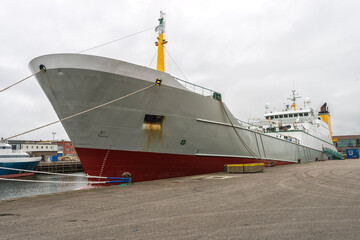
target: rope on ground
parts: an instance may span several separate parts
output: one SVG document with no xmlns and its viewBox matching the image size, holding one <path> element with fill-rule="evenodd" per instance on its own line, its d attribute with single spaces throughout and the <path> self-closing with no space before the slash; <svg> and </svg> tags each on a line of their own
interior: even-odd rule
<svg viewBox="0 0 360 240">
<path fill-rule="evenodd" d="M 43 183 L 56 183 L 73 184 L 104 184 L 109 183 L 106 181 L 88 182 L 82 181 L 62 181 L 44 180 L 33 180 L 23 179 L 5 178 L 0 178 L 0 180 L 7 181 L 22 182 L 26 182 Z"/>
<path fill-rule="evenodd" d="M 24 182 L 43 183 L 52 183 L 71 184 L 105 184 L 124 183 L 131 183 L 131 179 L 130 178 L 128 179 L 112 181 L 63 181 L 45 180 L 31 180 L 27 179 L 9 178 L 0 178 L 0 180 L 5 181 Z"/>
<path fill-rule="evenodd" d="M 7 138 L 2 140 L 4 141 L 23 135 L 29 133 L 46 127 L 72 118 L 86 113 L 92 111 L 110 104 L 126 98 L 143 91 L 156 85 L 152 84 L 148 86 L 138 90 L 126 95 L 110 101 L 105 103 L 88 109 L 78 113 L 72 115 L 61 119 L 50 123 L 21 133 Z"/>
<path fill-rule="evenodd" d="M 58 173 L 48 172 L 32 170 L 28 170 L 15 168 L 1 167 L 0 165 L 0 169 L 9 170 L 19 171 L 26 172 L 42 174 L 54 175 L 63 176 L 79 177 L 86 178 L 106 179 L 116 179 L 123 180 L 128 178 L 115 177 L 111 177 L 97 176 L 86 175 L 70 174 Z"/>
<path fill-rule="evenodd" d="M 43 70 L 41 70 L 37 72 L 33 74 L 32 74 L 29 76 L 11 85 L 1 90 L 0 89 L 0 93 L 6 90 L 7 90 L 12 87 L 30 78 L 38 73 L 42 71 Z"/>
<path fill-rule="evenodd" d="M 149 28 L 148 28 L 144 30 L 128 35 L 111 41 L 95 46 L 91 48 L 89 48 L 79 52 L 77 52 L 78 54 L 81 53 L 95 49 L 117 41 L 133 36 L 147 31 L 155 28 L 157 26 Z"/>
<path fill-rule="evenodd" d="M 237 131 L 230 118 L 228 115 L 227 111 L 226 110 L 223 102 L 221 100 L 220 102 L 225 113 L 231 125 L 237 136 L 243 145 L 250 154 L 251 155 L 256 159 L 260 159 L 261 158 L 257 156 L 250 148 L 242 138 Z"/>
</svg>

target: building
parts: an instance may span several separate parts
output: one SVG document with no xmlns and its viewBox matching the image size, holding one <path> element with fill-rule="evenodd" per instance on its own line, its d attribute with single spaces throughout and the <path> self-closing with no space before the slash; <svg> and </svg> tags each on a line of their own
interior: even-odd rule
<svg viewBox="0 0 360 240">
<path fill-rule="evenodd" d="M 58 145 L 54 143 L 51 141 L 39 141 L 19 140 L 9 140 L 8 142 L 11 146 L 12 144 L 12 149 L 15 151 L 21 152 L 25 152 L 34 157 L 42 157 L 41 161 L 45 161 L 48 156 L 50 156 L 57 155 L 58 151 Z"/>
<path fill-rule="evenodd" d="M 76 152 L 74 147 L 70 141 L 64 141 L 66 140 L 58 141 L 41 141 L 19 140 L 10 140 L 7 142 L 11 145 L 13 150 L 19 152 L 26 152 L 31 156 L 38 157 L 42 157 L 42 161 L 46 161 L 46 160 L 50 161 L 73 160 L 79 160 Z"/>
<path fill-rule="evenodd" d="M 339 152 L 344 153 L 345 153 L 347 149 L 359 149 L 360 151 L 360 135 L 344 135 L 342 136 L 334 136 L 333 139 L 334 144 Z"/>
<path fill-rule="evenodd" d="M 73 145 L 72 145 L 71 141 L 58 141 L 55 143 L 59 146 L 58 147 L 60 154 L 62 151 L 63 155 L 64 156 L 70 156 L 77 157 L 77 154 Z"/>
</svg>

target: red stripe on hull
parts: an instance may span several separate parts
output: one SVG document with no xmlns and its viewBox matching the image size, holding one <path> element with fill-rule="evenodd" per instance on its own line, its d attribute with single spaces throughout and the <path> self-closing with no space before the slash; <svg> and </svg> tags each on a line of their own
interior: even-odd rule
<svg viewBox="0 0 360 240">
<path fill-rule="evenodd" d="M 18 177 L 31 176 L 35 174 L 33 173 L 20 173 L 18 174 L 2 175 L 0 175 L 0 178 L 11 178 Z"/>
<path fill-rule="evenodd" d="M 129 172 L 132 178 L 132 182 L 137 182 L 176 177 L 177 177 L 211 173 L 223 171 L 225 164 L 233 164 L 254 163 L 263 162 L 270 165 L 271 161 L 275 165 L 289 164 L 290 162 L 263 160 L 259 160 L 247 158 L 216 157 L 172 154 L 141 152 L 124 151 L 116 150 L 91 149 L 85 148 L 76 148 L 76 149 L 86 173 L 95 176 L 122 177 L 124 172 Z"/>
</svg>

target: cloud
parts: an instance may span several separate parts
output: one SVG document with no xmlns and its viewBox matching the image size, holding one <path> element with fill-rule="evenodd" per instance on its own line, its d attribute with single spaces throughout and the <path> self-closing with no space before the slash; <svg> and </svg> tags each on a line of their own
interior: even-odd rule
<svg viewBox="0 0 360 240">
<path fill-rule="evenodd" d="M 264 112 L 264 105 L 267 101 L 274 107 L 280 109 L 294 86 L 304 98 L 310 96 L 314 107 L 319 108 L 324 102 L 328 102 L 332 117 L 334 135 L 351 134 L 360 134 L 360 112 L 357 107 L 360 84 L 360 71 L 358 65 L 360 61 L 360 30 L 356 24 L 360 22 L 359 5 L 356 1 L 222 1 L 108 1 L 100 3 L 96 1 L 18 1 L 4 1 L 0 10 L 0 27 L 2 31 L 0 50 L 0 89 L 31 74 L 26 65 L 33 58 L 44 54 L 64 52 L 77 52 L 97 45 L 156 25 L 160 9 L 167 13 L 167 48 L 189 81 L 221 92 L 226 103 L 230 109 L 238 118 L 246 120 L 250 117 L 261 117 Z M 0 106 L 3 111 L 0 123 L 3 127 L 0 135 L 6 137 L 58 119 L 35 79 L 29 79 L 24 83 L 0 95 Z M 99 55 L 127 61 L 145 66 L 149 65 L 156 49 L 154 45 L 157 36 L 152 30 L 89 52 L 88 54 Z M 65 132 L 60 124 L 19 138 L 52 139 L 52 132 L 57 132 L 56 138 L 68 138 Z M 176 66 L 168 56 L 166 68 L 173 75 L 183 78 Z"/>
</svg>

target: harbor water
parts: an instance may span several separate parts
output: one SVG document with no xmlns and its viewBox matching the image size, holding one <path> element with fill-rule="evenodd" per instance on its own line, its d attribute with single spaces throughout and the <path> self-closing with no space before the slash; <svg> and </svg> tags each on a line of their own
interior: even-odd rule
<svg viewBox="0 0 360 240">
<path fill-rule="evenodd" d="M 57 181 L 60 183 L 36 182 L 20 182 L 4 180 L 0 180 L 0 200 L 16 198 L 28 196 L 32 196 L 46 194 L 61 192 L 78 190 L 87 186 L 87 178 L 81 177 L 85 175 L 84 171 L 80 173 L 76 173 L 77 176 L 69 176 L 49 175 L 45 175 L 41 174 L 27 177 L 17 178 L 19 179 L 41 181 Z M 76 175 L 74 174 L 68 174 L 71 175 Z"/>
</svg>

